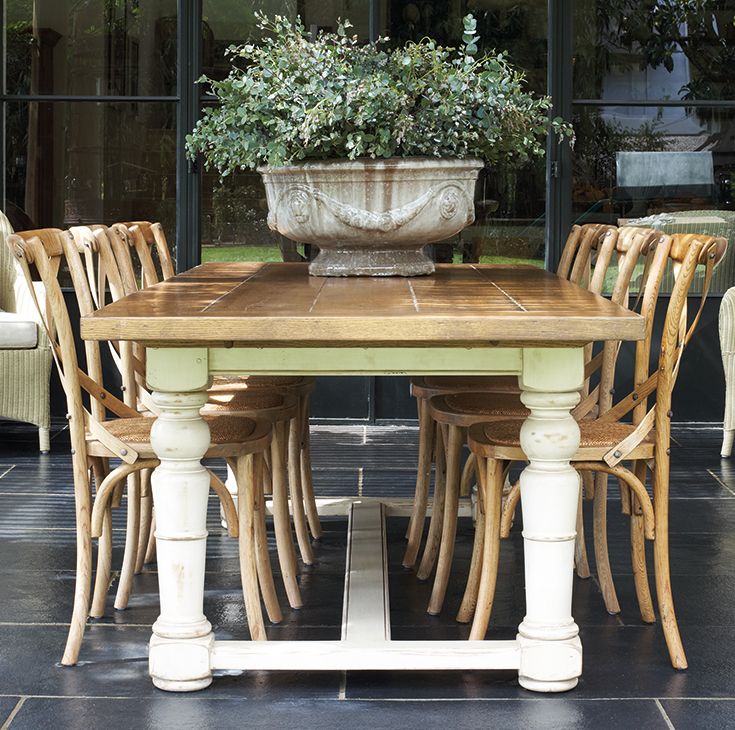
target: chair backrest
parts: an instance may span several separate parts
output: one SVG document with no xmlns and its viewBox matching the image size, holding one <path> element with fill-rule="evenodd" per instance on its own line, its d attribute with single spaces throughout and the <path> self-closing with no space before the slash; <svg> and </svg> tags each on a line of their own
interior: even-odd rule
<svg viewBox="0 0 735 730">
<path fill-rule="evenodd" d="M 115 301 L 137 290 L 129 248 L 119 227 L 108 228 L 102 224 L 89 227 L 73 227 L 70 231 L 76 240 L 78 249 L 83 252 L 82 261 L 88 285 L 95 308 L 104 307 L 106 292 L 109 288 L 110 297 Z M 122 341 L 109 343 L 111 357 L 122 377 L 123 391 L 123 401 L 132 408 L 141 407 L 150 411 L 157 412 L 149 393 L 144 389 L 145 379 L 145 348 L 135 343 Z"/>
<path fill-rule="evenodd" d="M 117 224 L 113 226 L 135 252 L 140 263 L 141 277 L 139 288 L 145 288 L 166 279 L 173 277 L 175 273 L 174 267 L 169 248 L 161 223 L 153 223 L 146 221 L 136 221 Z M 156 265 L 156 258 L 160 266 L 160 272 Z"/>
<path fill-rule="evenodd" d="M 587 224 L 581 226 L 574 224 L 565 243 L 557 270 L 557 275 L 592 291 L 596 293 L 600 293 L 604 284 L 605 273 L 610 263 L 617 237 L 617 230 L 615 226 L 600 224 Z"/>
<path fill-rule="evenodd" d="M 627 439 L 625 444 L 612 449 L 605 459 L 610 466 L 617 464 L 648 434 L 655 428 L 657 462 L 665 462 L 660 476 L 668 475 L 668 453 L 670 434 L 671 399 L 684 349 L 693 335 L 701 315 L 715 267 L 726 253 L 727 243 L 724 238 L 686 234 L 664 236 L 657 243 L 654 255 L 656 269 L 663 270 L 668 260 L 673 262 L 675 281 L 661 329 L 661 347 L 657 362 L 651 367 L 651 349 L 656 304 L 662 276 L 650 275 L 643 290 L 641 312 L 646 322 L 646 338 L 636 343 L 633 391 L 602 415 L 599 421 L 606 422 L 618 421 L 632 411 L 636 432 Z M 688 321 L 687 298 L 699 266 L 705 269 L 700 307 L 689 325 Z M 652 408 L 648 409 L 648 398 L 655 393 L 656 401 Z"/>
<path fill-rule="evenodd" d="M 86 371 L 80 367 L 76 352 L 74 331 L 58 278 L 62 257 L 66 259 L 72 279 L 81 316 L 94 311 L 94 299 L 81 258 L 85 250 L 71 232 L 57 229 L 42 229 L 34 231 L 25 231 L 8 237 L 7 244 L 18 261 L 29 288 L 33 289 L 31 269 L 34 265 L 44 286 L 46 306 L 42 308 L 34 298 L 52 346 L 55 359 L 66 398 L 75 469 L 80 468 L 86 473 L 87 457 L 85 432 L 89 431 L 125 462 L 133 463 L 138 455 L 127 445 L 110 434 L 102 424 L 108 410 L 119 416 L 138 416 L 136 412 L 103 387 L 99 342 L 85 341 Z M 82 398 L 82 388 L 90 395 L 90 408 L 86 410 Z"/>
</svg>

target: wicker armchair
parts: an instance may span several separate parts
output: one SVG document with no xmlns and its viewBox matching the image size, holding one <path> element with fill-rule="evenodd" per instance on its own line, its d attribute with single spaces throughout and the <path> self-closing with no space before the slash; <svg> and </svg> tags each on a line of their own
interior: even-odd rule
<svg viewBox="0 0 735 730">
<path fill-rule="evenodd" d="M 719 333 L 726 388 L 725 393 L 724 421 L 723 426 L 723 441 L 720 456 L 729 457 L 732 452 L 733 440 L 735 436 L 735 287 L 731 287 L 723 297 L 719 312 Z"/>
<path fill-rule="evenodd" d="M 13 231 L 7 217 L 0 211 L 0 417 L 35 424 L 39 429 L 40 452 L 47 453 L 50 449 L 50 407 L 49 384 L 52 355 L 49 343 L 45 333 L 39 325 L 37 312 L 19 269 L 4 241 Z"/>
</svg>

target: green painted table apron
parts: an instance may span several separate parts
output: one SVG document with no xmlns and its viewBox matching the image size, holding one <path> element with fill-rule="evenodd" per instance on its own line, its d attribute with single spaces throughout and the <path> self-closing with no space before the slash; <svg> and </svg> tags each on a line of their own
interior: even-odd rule
<svg viewBox="0 0 735 730">
<path fill-rule="evenodd" d="M 161 462 L 153 476 L 161 612 L 152 629 L 149 666 L 154 685 L 168 691 L 193 691 L 209 686 L 216 670 L 517 670 L 521 685 L 534 691 L 553 692 L 574 688 L 582 671 L 582 647 L 571 611 L 575 528 L 580 482 L 569 461 L 579 445 L 579 428 L 569 412 L 577 404 L 584 377 L 583 345 L 594 340 L 635 340 L 644 337 L 643 318 L 548 273 L 529 267 L 439 266 L 434 276 L 410 278 L 310 278 L 303 264 L 238 264 L 209 263 L 113 303 L 81 321 L 84 339 L 134 340 L 146 345 L 146 378 L 160 412 L 151 441 Z M 521 476 L 527 612 L 513 641 L 391 641 L 384 538 L 385 506 L 378 500 L 344 500 L 350 523 L 342 641 L 217 641 L 203 610 L 209 476 L 200 461 L 209 445 L 209 428 L 199 414 L 213 375 L 518 375 L 529 416 L 520 437 L 529 462 Z"/>
</svg>

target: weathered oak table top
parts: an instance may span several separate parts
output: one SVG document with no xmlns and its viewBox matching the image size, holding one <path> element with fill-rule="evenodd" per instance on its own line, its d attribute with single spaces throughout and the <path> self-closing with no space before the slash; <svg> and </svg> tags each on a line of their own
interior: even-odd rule
<svg viewBox="0 0 735 730">
<path fill-rule="evenodd" d="M 560 343 L 569 344 L 611 339 L 634 340 L 644 337 L 643 318 L 549 273 L 531 266 L 439 265 L 434 276 L 407 278 L 321 278 L 308 276 L 306 263 L 210 263 L 202 264 L 185 273 L 120 300 L 82 319 L 81 332 L 84 339 L 128 340 L 170 346 L 189 343 L 214 344 L 283 345 L 418 344 Z"/>
</svg>

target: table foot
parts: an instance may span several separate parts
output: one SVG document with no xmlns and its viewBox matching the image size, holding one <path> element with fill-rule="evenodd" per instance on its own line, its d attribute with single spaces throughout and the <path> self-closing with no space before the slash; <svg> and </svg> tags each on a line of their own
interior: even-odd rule
<svg viewBox="0 0 735 730">
<path fill-rule="evenodd" d="M 194 639 L 169 639 L 155 635 L 150 640 L 149 673 L 155 686 L 162 690 L 173 692 L 189 692 L 204 689 L 212 683 L 211 656 L 214 645 L 214 635 L 210 630 L 208 635 Z"/>
<path fill-rule="evenodd" d="M 517 640 L 520 650 L 519 684 L 530 691 L 550 693 L 568 691 L 576 686 L 582 671 L 582 645 L 578 636 L 558 641 L 531 639 L 518 634 Z M 574 624 L 574 632 L 578 630 Z"/>
</svg>

